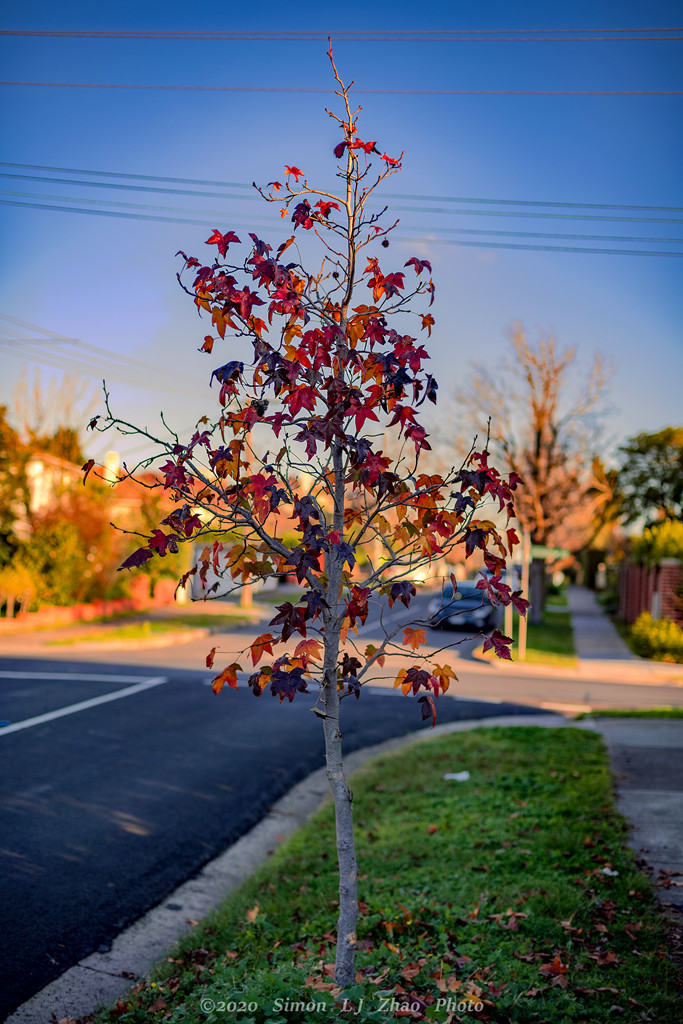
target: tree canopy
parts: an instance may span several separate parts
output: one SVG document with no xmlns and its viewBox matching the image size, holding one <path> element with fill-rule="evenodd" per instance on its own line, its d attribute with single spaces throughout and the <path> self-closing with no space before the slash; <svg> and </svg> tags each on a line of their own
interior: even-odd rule
<svg viewBox="0 0 683 1024">
<path fill-rule="evenodd" d="M 576 348 L 561 348 L 552 334 L 541 334 L 535 342 L 530 341 L 522 324 L 516 323 L 509 333 L 510 355 L 493 368 L 475 363 L 469 385 L 457 391 L 457 398 L 466 411 L 465 430 L 475 429 L 485 436 L 490 429 L 490 448 L 507 471 L 522 478 L 515 499 L 516 514 L 523 527 L 530 531 L 532 543 L 580 549 L 595 532 L 595 517 L 603 505 L 611 501 L 613 491 L 600 467 L 600 425 L 606 388 L 611 371 L 599 354 L 595 353 L 585 381 L 576 370 Z"/>
<path fill-rule="evenodd" d="M 333 151 L 340 189 L 314 186 L 300 166 L 286 164 L 283 177 L 257 189 L 266 202 L 278 205 L 291 234 L 275 246 L 251 232 L 244 242 L 234 230 L 215 228 L 206 242 L 213 255 L 205 260 L 182 252 L 178 279 L 205 320 L 202 359 L 227 349 L 208 376 L 214 399 L 189 441 L 172 434 L 158 437 L 108 413 L 91 421 L 94 430 L 118 429 L 153 441 L 164 489 L 176 505 L 125 560 L 121 568 L 137 568 L 191 543 L 200 556 L 181 582 L 197 581 L 207 598 L 220 592 L 222 578 L 245 585 L 288 574 L 296 579 L 301 594 L 279 604 L 267 630 L 245 646 L 235 661 L 213 648 L 206 665 L 222 660 L 213 682 L 214 693 L 247 684 L 256 698 L 267 692 L 281 702 L 308 697 L 324 731 L 328 777 L 335 802 L 341 890 L 335 979 L 342 985 L 353 982 L 357 904 L 351 797 L 344 775 L 340 710 L 343 701 L 358 698 L 366 683 L 385 673 L 404 694 L 417 696 L 425 719 L 435 721 L 435 701 L 456 676 L 448 660 L 428 649 L 425 618 L 400 619 L 398 607 L 409 611 L 417 594 L 418 571 L 434 565 L 454 545 L 482 553 L 487 570 L 477 585 L 495 603 L 527 603 L 502 580 L 506 557 L 518 539 L 509 524 L 516 478 L 506 479 L 491 463 L 488 450 L 470 451 L 462 463 L 441 474 L 423 472 L 419 460 L 431 446 L 419 416 L 425 403 L 436 403 L 437 383 L 425 367 L 429 354 L 413 332 L 431 334 L 434 286 L 430 261 L 414 256 L 386 267 L 391 228 L 371 205 L 378 187 L 401 168 L 402 155 L 388 156 L 375 140 L 361 139 L 348 93 L 332 62 L 343 113 L 329 112 L 341 136 Z M 297 231 L 318 240 L 322 254 L 309 270 L 296 243 Z M 496 630 L 484 643 L 508 658 L 510 640 Z M 371 617 L 377 620 L 381 639 L 369 644 L 360 638 Z M 486 502 L 502 516 L 498 525 L 480 509 Z M 397 439 L 395 456 L 388 453 L 387 436 Z"/>
<path fill-rule="evenodd" d="M 629 438 L 620 449 L 622 460 L 618 478 L 619 486 L 622 496 L 622 508 L 629 523 L 642 517 L 651 523 L 663 518 L 683 518 L 683 426 L 666 428 L 654 433 L 643 432 Z"/>
</svg>

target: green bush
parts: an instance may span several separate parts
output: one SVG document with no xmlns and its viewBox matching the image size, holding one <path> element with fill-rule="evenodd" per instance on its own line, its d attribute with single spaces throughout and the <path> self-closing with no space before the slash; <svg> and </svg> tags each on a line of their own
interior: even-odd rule
<svg viewBox="0 0 683 1024">
<path fill-rule="evenodd" d="M 667 619 L 654 619 L 650 613 L 644 612 L 638 618 L 630 630 L 631 645 L 635 652 L 644 657 L 670 662 L 683 663 L 683 629 L 671 620 Z"/>
</svg>

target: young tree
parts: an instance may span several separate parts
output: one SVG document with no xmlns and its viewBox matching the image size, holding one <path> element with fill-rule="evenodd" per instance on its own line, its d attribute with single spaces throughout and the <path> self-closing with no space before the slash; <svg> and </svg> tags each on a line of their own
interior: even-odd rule
<svg viewBox="0 0 683 1024">
<path fill-rule="evenodd" d="M 443 476 L 420 473 L 420 455 L 430 447 L 417 413 L 425 401 L 436 402 L 436 381 L 422 369 L 428 353 L 407 331 L 411 322 L 430 333 L 434 319 L 428 311 L 434 292 L 429 262 L 414 257 L 386 274 L 371 243 L 386 248 L 391 227 L 381 226 L 381 213 L 370 212 L 368 199 L 402 164 L 357 135 L 357 116 L 329 51 L 344 113 L 331 114 L 342 136 L 334 151 L 342 187 L 337 193 L 312 186 L 298 166 L 285 166 L 285 180 L 257 189 L 266 201 L 279 204 L 295 229 L 314 234 L 323 248 L 322 264 L 313 273 L 291 258 L 294 234 L 275 249 L 254 235 L 239 259 L 231 255 L 242 243 L 234 232 L 215 229 L 206 243 L 217 248 L 216 260 L 206 263 L 184 253 L 179 281 L 212 325 L 200 349 L 207 354 L 231 336 L 228 358 L 210 374 L 218 399 L 217 416 L 204 416 L 190 441 L 162 440 L 108 414 L 90 425 L 141 434 L 153 441 L 165 462 L 160 469 L 176 507 L 121 567 L 141 566 L 191 540 L 206 543 L 196 565 L 181 578 L 184 584 L 195 574 L 206 583 L 209 570 L 243 584 L 285 573 L 294 574 L 302 590 L 299 600 L 281 602 L 268 630 L 245 649 L 254 666 L 247 683 L 256 697 L 267 689 L 282 702 L 309 693 L 309 681 L 319 683 L 314 709 L 324 729 L 327 772 L 334 800 L 340 885 L 336 980 L 343 988 L 353 981 L 358 906 L 351 795 L 344 773 L 339 708 L 348 697 L 358 698 L 365 683 L 393 651 L 416 657 L 427 636 L 419 621 L 386 632 L 380 644 L 363 646 L 356 634 L 375 604 L 411 606 L 416 571 L 456 543 L 469 553 L 481 548 L 490 573 L 479 584 L 496 602 L 524 604 L 501 580 L 506 553 L 517 539 L 511 529 L 501 535 L 490 520 L 478 518 L 479 504 L 487 499 L 512 516 L 512 487 L 488 462 L 488 452 L 471 452 L 465 464 Z M 394 686 L 420 697 L 423 718 L 434 718 L 434 701 L 454 677 L 450 665 L 421 660 L 399 669 Z M 213 680 L 213 690 L 236 686 L 241 663 L 224 665 Z M 385 431 L 400 438 L 397 456 L 392 461 L 381 447 Z M 509 640 L 496 631 L 485 643 L 509 658 Z M 428 309 L 415 313 L 410 303 L 426 299 Z M 358 559 L 364 561 L 364 579 L 357 574 Z M 212 667 L 216 649 L 206 659 Z"/>
</svg>

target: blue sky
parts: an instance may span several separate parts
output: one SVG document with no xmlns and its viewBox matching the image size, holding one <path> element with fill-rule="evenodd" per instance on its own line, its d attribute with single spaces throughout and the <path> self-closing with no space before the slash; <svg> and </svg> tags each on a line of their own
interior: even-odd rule
<svg viewBox="0 0 683 1024">
<path fill-rule="evenodd" d="M 531 333 L 553 331 L 562 345 L 577 345 L 581 363 L 599 349 L 615 364 L 607 445 L 632 433 L 682 422 L 683 343 L 681 332 L 683 258 L 503 248 L 512 244 L 683 253 L 682 96 L 381 94 L 362 89 L 669 91 L 683 90 L 682 41 L 339 41 L 334 44 L 340 72 L 358 86 L 361 137 L 376 138 L 387 153 L 406 152 L 403 173 L 390 180 L 385 191 L 422 197 L 387 200 L 402 220 L 390 253 L 395 270 L 413 253 L 432 259 L 437 287 L 436 326 L 429 347 L 446 408 L 474 358 L 494 367 L 506 350 L 505 329 L 520 319 Z M 278 218 L 243 187 L 194 189 L 223 193 L 223 198 L 97 187 L 87 182 L 190 189 L 188 185 L 17 168 L 8 164 L 230 182 L 240 187 L 281 177 L 284 163 L 296 163 L 316 182 L 333 182 L 336 131 L 323 109 L 334 100 L 330 92 L 196 92 L 0 85 L 2 267 L 0 313 L 95 347 L 87 353 L 94 375 L 117 359 L 126 370 L 109 376 L 115 411 L 151 425 L 161 408 L 178 428 L 187 428 L 204 412 L 207 377 L 217 363 L 196 352 L 205 331 L 175 282 L 177 249 L 200 254 L 212 227 L 248 232 L 248 223 L 273 242 L 285 237 Z M 187 3 L 119 3 L 99 8 L 67 0 L 57 5 L 41 1 L 4 11 L 0 28 L 37 30 L 288 31 L 369 31 L 671 28 L 681 21 L 679 4 L 658 2 L 488 3 L 345 3 L 335 15 L 319 4 L 301 3 L 290 9 L 268 2 L 232 14 L 228 5 L 194 17 Z M 329 90 L 331 79 L 324 41 L 116 39 L 0 36 L 3 81 L 238 86 Z M 7 402 L 28 351 L 0 343 L 1 401 Z M 102 211 L 198 221 L 192 224 L 101 215 Z M 33 332 L 0 320 L 0 337 L 21 337 Z M 500 200 L 589 206 L 506 206 Z M 487 204 L 447 203 L 443 197 L 499 201 Z M 91 214 L 56 211 L 58 205 L 101 211 Z M 92 455 L 101 455 L 114 441 L 92 443 Z M 585 237 L 533 239 L 529 233 Z M 61 350 L 47 334 L 43 352 Z M 627 210 L 632 207 L 675 207 L 673 211 Z"/>
</svg>

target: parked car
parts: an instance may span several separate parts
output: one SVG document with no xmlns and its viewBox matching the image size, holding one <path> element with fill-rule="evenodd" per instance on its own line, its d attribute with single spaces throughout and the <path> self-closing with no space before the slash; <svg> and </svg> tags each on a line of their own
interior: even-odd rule
<svg viewBox="0 0 683 1024">
<path fill-rule="evenodd" d="M 455 593 L 451 584 L 445 586 L 442 593 L 431 601 L 428 606 L 428 614 L 432 628 L 465 628 L 483 631 L 493 627 L 495 618 L 495 610 L 488 597 L 476 585 L 476 580 L 459 582 Z"/>
</svg>

